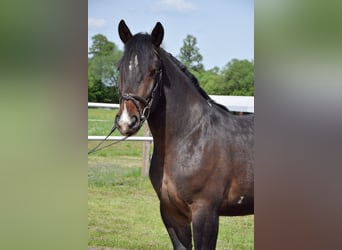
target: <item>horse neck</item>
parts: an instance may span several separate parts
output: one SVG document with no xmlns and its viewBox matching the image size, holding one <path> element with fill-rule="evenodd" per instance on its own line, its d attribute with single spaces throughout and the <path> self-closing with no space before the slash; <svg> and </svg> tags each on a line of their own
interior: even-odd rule
<svg viewBox="0 0 342 250">
<path fill-rule="evenodd" d="M 149 122 L 154 139 L 159 139 L 164 142 L 179 138 L 184 138 L 188 131 L 192 129 L 203 117 L 207 104 L 204 98 L 200 94 L 192 82 L 179 68 L 170 58 L 168 54 L 164 51 L 161 52 L 163 63 L 163 71 L 161 96 L 158 101 L 157 108 L 153 113 Z"/>
</svg>

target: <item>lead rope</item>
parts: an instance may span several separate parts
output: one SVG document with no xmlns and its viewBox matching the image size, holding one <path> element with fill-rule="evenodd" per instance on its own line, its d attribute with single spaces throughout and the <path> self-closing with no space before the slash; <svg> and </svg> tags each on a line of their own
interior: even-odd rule
<svg viewBox="0 0 342 250">
<path fill-rule="evenodd" d="M 88 150 L 88 155 L 95 152 L 99 151 L 108 147 L 116 144 L 121 142 L 125 140 L 130 136 L 128 135 L 118 141 L 111 143 L 100 148 L 99 148 L 108 138 L 115 130 L 116 129 L 116 125 L 115 124 L 109 133 L 105 138 L 105 139 L 100 142 L 99 144 L 89 151 Z"/>
</svg>

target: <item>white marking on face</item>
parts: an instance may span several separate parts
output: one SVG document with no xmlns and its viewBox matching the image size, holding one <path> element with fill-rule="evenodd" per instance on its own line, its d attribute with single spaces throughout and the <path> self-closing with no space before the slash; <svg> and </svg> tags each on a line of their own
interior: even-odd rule
<svg viewBox="0 0 342 250">
<path fill-rule="evenodd" d="M 237 204 L 241 204 L 244 198 L 244 196 L 240 196 L 240 198 L 238 202 L 237 203 Z"/>
<path fill-rule="evenodd" d="M 134 60 L 130 60 L 129 65 L 129 71 L 131 72 L 133 69 L 133 67 L 137 67 L 139 64 L 137 55 L 135 55 Z"/>
<path fill-rule="evenodd" d="M 124 103 L 124 109 L 121 116 L 120 117 L 119 121 L 119 125 L 123 127 L 131 125 L 132 121 L 129 115 L 127 110 L 126 103 Z"/>
<path fill-rule="evenodd" d="M 134 66 L 137 67 L 139 63 L 138 64 L 138 59 L 137 55 L 135 55 L 134 60 Z"/>
</svg>

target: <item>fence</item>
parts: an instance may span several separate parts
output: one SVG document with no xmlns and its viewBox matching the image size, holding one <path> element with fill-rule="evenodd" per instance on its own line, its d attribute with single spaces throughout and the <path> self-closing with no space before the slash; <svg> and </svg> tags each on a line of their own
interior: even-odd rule
<svg viewBox="0 0 342 250">
<path fill-rule="evenodd" d="M 227 96 L 209 95 L 213 100 L 227 107 L 230 111 L 237 112 L 241 112 L 254 113 L 254 96 Z M 143 156 L 142 171 L 142 175 L 145 176 L 148 174 L 148 170 L 150 162 L 150 155 L 149 155 L 151 144 L 153 140 L 147 127 L 145 125 L 144 136 L 133 136 L 126 139 L 128 141 L 143 141 Z M 120 104 L 95 103 L 90 102 L 88 104 L 88 108 L 103 108 L 118 109 Z M 88 141 L 98 141 L 103 140 L 106 136 L 96 136 L 88 135 Z M 106 139 L 109 141 L 118 141 L 124 138 L 123 136 L 111 136 Z"/>
</svg>

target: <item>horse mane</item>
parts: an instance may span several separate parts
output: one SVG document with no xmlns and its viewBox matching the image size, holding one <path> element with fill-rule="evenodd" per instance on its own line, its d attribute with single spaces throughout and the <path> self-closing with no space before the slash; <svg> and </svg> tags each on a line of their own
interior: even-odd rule
<svg viewBox="0 0 342 250">
<path fill-rule="evenodd" d="M 122 58 L 119 63 L 119 65 L 128 65 L 129 61 L 133 58 L 133 56 L 137 55 L 139 59 L 139 65 L 141 73 L 147 70 L 148 61 L 153 57 L 153 53 L 151 41 L 151 36 L 146 33 L 138 33 L 129 40 L 125 45 L 125 52 Z M 221 104 L 216 103 L 213 99 L 212 100 L 209 96 L 205 91 L 200 85 L 197 78 L 187 69 L 187 67 L 171 54 L 163 50 L 180 70 L 182 72 L 188 77 L 193 84 L 195 88 L 199 93 L 207 102 L 210 105 L 214 105 L 226 111 L 229 111 L 229 109 Z"/>
<path fill-rule="evenodd" d="M 229 109 L 225 106 L 216 102 L 211 98 L 209 96 L 205 91 L 200 85 L 197 78 L 188 70 L 186 66 L 182 63 L 170 53 L 166 52 L 170 58 L 177 66 L 191 81 L 195 87 L 196 89 L 200 94 L 209 104 L 210 105 L 215 104 L 213 105 L 217 106 L 222 109 L 229 112 Z"/>
</svg>

